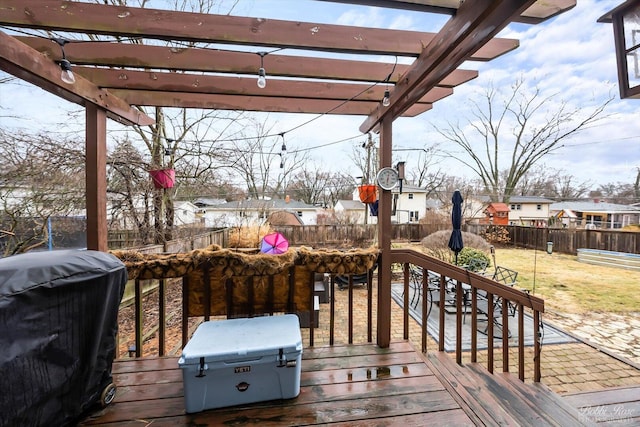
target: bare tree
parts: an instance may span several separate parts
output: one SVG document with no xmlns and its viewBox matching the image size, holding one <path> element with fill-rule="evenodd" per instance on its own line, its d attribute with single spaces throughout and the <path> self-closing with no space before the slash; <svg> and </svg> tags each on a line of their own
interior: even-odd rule
<svg viewBox="0 0 640 427">
<path fill-rule="evenodd" d="M 588 181 L 582 182 L 577 182 L 575 177 L 556 169 L 539 166 L 532 169 L 523 175 L 513 194 L 524 196 L 539 196 L 559 200 L 567 200 L 580 198 L 587 194 L 592 184 Z"/>
<path fill-rule="evenodd" d="M 504 96 L 492 86 L 484 90 L 482 102 L 471 100 L 472 110 L 472 117 L 465 126 L 449 122 L 446 128 L 434 127 L 437 132 L 448 141 L 464 151 L 464 156 L 452 152 L 448 154 L 470 168 L 481 180 L 492 201 L 508 202 L 524 175 L 547 155 L 561 148 L 564 140 L 576 134 L 581 130 L 601 119 L 605 108 L 614 98 L 611 97 L 601 105 L 597 105 L 589 111 L 579 108 L 572 108 L 564 102 L 560 102 L 554 112 L 548 109 L 548 105 L 555 105 L 555 95 L 542 97 L 539 89 L 535 88 L 532 93 L 528 93 L 523 80 L 518 80 L 512 86 L 509 93 Z M 506 167 L 501 153 L 506 153 Z"/>
<path fill-rule="evenodd" d="M 366 136 L 366 140 L 352 147 L 352 152 L 349 156 L 360 172 L 360 179 L 362 184 L 373 184 L 378 170 L 379 163 L 377 142 L 370 133 Z"/>
<path fill-rule="evenodd" d="M 70 139 L 55 140 L 45 134 L 32 135 L 18 130 L 7 131 L 0 128 L 0 231 L 0 245 L 5 256 L 29 251 L 46 244 L 49 238 L 48 226 L 50 218 L 60 216 L 82 216 L 84 205 L 84 152 L 77 148 L 83 146 L 82 142 Z"/>
<path fill-rule="evenodd" d="M 147 149 L 150 156 L 150 168 L 155 169 L 163 168 L 175 169 L 182 156 L 193 156 L 204 159 L 190 164 L 189 172 L 194 175 L 215 170 L 216 160 L 225 160 L 224 152 L 216 149 L 222 145 L 213 143 L 203 144 L 199 143 L 205 138 L 211 141 L 211 135 L 223 136 L 229 125 L 217 122 L 226 120 L 233 122 L 244 113 L 226 112 L 179 109 L 166 109 L 162 107 L 147 108 L 138 107 L 148 115 L 155 117 L 155 124 L 147 128 L 133 125 L 133 129 Z M 155 189 L 153 196 L 154 242 L 159 243 L 169 240 L 173 237 L 174 219 L 174 195 L 176 188 Z M 215 0 L 175 0 L 172 4 L 172 10 L 207 13 L 217 7 L 221 7 L 222 3 Z M 96 2 L 123 6 L 128 4 L 128 0 L 95 0 Z M 144 40 L 138 38 L 128 39 L 117 37 L 117 41 L 125 43 L 143 44 Z M 137 0 L 138 7 L 146 7 L 148 0 Z M 90 40 L 99 40 L 100 36 L 88 35 Z M 229 14 L 238 2 L 236 2 L 230 6 Z M 189 43 L 188 47 L 196 47 L 197 43 Z M 180 47 L 185 48 L 184 43 Z"/>
<path fill-rule="evenodd" d="M 440 190 L 447 178 L 446 174 L 438 167 L 437 156 L 440 150 L 436 145 L 431 147 L 419 149 L 410 149 L 407 151 L 418 152 L 418 157 L 412 156 L 412 161 L 408 162 L 406 177 L 407 181 L 421 188 L 425 188 L 427 191 L 426 197 L 429 198 L 436 192 Z"/>
<path fill-rule="evenodd" d="M 149 244 L 155 242 L 153 228 L 151 224 L 153 211 L 153 190 L 149 182 L 148 173 L 149 165 L 144 159 L 142 153 L 126 138 L 119 143 L 109 155 L 108 162 L 108 196 L 110 204 L 110 228 L 128 229 L 133 225 L 138 231 L 143 244 Z"/>
<path fill-rule="evenodd" d="M 637 202 L 639 199 L 637 195 L 638 185 L 640 181 L 640 170 L 633 183 L 624 183 L 620 182 L 614 183 L 608 183 L 599 185 L 597 189 L 588 194 L 592 197 L 596 197 L 606 199 L 607 202 L 622 204 L 629 204 Z"/>
<path fill-rule="evenodd" d="M 281 135 L 272 132 L 272 125 L 265 121 L 259 121 L 255 119 L 249 119 L 250 125 L 245 126 L 246 137 L 230 141 L 233 158 L 226 167 L 240 175 L 247 187 L 248 196 L 253 199 L 272 198 L 276 197 L 285 198 L 288 182 L 300 171 L 307 160 L 307 151 L 292 150 L 290 145 L 287 150 L 282 150 L 282 142 Z"/>
<path fill-rule="evenodd" d="M 319 205 L 326 207 L 332 207 L 340 199 L 351 198 L 355 187 L 353 179 L 349 176 L 339 173 L 326 172 L 324 167 L 320 165 L 307 165 L 304 169 L 300 171 L 294 176 L 287 189 L 295 199 L 303 201 L 308 204 Z"/>
</svg>

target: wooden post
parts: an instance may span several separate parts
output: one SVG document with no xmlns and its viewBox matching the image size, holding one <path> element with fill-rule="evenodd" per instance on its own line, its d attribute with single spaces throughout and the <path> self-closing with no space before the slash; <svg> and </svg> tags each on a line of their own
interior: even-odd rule
<svg viewBox="0 0 640 427">
<path fill-rule="evenodd" d="M 378 240 L 381 251 L 379 267 L 377 327 L 377 346 L 384 348 L 389 347 L 391 334 L 391 233 L 391 222 L 392 196 L 391 191 L 379 189 L 378 234 Z M 380 168 L 391 166 L 392 158 L 392 118 L 388 116 L 382 120 L 380 128 Z"/>
<path fill-rule="evenodd" d="M 91 250 L 108 251 L 107 236 L 108 232 L 106 215 L 107 209 L 106 158 L 106 111 L 91 103 L 87 103 L 86 110 L 86 160 L 85 167 L 87 232 L 86 230 L 87 249 Z"/>
</svg>

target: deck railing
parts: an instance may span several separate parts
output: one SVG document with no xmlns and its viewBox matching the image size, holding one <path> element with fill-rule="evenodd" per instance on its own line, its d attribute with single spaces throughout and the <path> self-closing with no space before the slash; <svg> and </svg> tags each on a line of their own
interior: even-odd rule
<svg viewBox="0 0 640 427">
<path fill-rule="evenodd" d="M 440 280 L 439 289 L 443 290 L 450 284 L 454 286 L 455 328 L 456 343 L 455 348 L 456 363 L 462 364 L 462 330 L 463 318 L 468 311 L 471 318 L 471 339 L 470 359 L 472 363 L 478 362 L 478 338 L 481 333 L 478 327 L 480 294 L 489 301 L 498 301 L 497 310 L 484 310 L 487 337 L 494 337 L 494 327 L 499 324 L 501 329 L 502 372 L 509 372 L 509 319 L 512 313 L 517 322 L 517 331 L 518 376 L 523 382 L 525 378 L 525 344 L 524 340 L 525 310 L 530 311 L 533 334 L 533 380 L 538 383 L 541 378 L 540 353 L 541 349 L 540 330 L 541 314 L 544 310 L 544 301 L 524 291 L 496 282 L 490 278 L 450 264 L 410 249 L 392 249 L 392 262 L 403 265 L 404 291 L 404 338 L 409 339 L 409 314 L 408 310 L 410 289 L 410 271 L 411 267 L 421 269 L 423 282 L 419 289 L 421 296 L 422 351 L 426 352 L 428 302 L 429 298 L 429 277 L 436 277 Z M 439 309 L 438 350 L 444 351 L 446 326 L 444 309 Z M 487 368 L 489 372 L 494 372 L 495 350 L 494 339 L 487 338 Z M 433 302 L 443 308 L 446 303 L 446 292 L 437 292 L 439 300 Z"/>
<path fill-rule="evenodd" d="M 419 269 L 424 283 L 416 290 L 421 293 L 421 324 L 422 352 L 426 354 L 427 348 L 428 303 L 434 303 L 445 308 L 445 292 L 439 292 L 439 300 L 430 302 L 428 277 L 439 277 L 441 290 L 449 285 L 454 287 L 455 331 L 455 357 L 458 364 L 462 364 L 462 323 L 470 316 L 471 332 L 470 361 L 475 364 L 478 360 L 478 322 L 486 320 L 486 337 L 494 337 L 494 325 L 501 324 L 502 372 L 509 372 L 509 308 L 515 309 L 513 318 L 517 320 L 517 362 L 519 379 L 525 380 L 525 347 L 524 338 L 525 310 L 530 312 L 534 339 L 533 352 L 533 380 L 539 382 L 541 377 L 540 358 L 540 313 L 544 312 L 544 301 L 523 291 L 499 283 L 488 277 L 477 274 L 410 249 L 391 249 L 391 260 L 394 265 L 401 265 L 404 289 L 403 318 L 404 339 L 409 339 L 410 308 L 409 295 L 417 289 L 410 281 L 410 269 Z M 188 284 L 185 278 L 169 278 L 159 280 L 157 296 L 157 325 L 153 326 L 152 333 L 144 331 L 145 318 L 144 295 L 144 280 L 135 279 L 135 346 L 130 353 L 131 358 L 149 354 L 142 350 L 152 335 L 157 335 L 157 356 L 167 355 L 166 338 L 168 317 L 166 311 L 167 286 L 181 286 L 182 301 L 181 340 L 183 344 L 193 331 L 195 324 L 188 316 Z M 355 313 L 353 277 L 349 277 L 346 291 L 346 314 L 347 340 L 349 344 L 354 343 L 354 335 L 367 338 L 365 342 L 372 343 L 373 315 L 373 272 L 366 274 L 367 287 L 366 322 L 354 322 L 355 316 L 362 316 L 361 312 Z M 329 275 L 328 283 L 331 287 L 329 306 L 329 345 L 334 345 L 337 322 L 345 322 L 343 313 L 336 313 L 336 274 Z M 480 294 L 490 301 L 499 301 L 501 311 L 488 310 L 487 319 L 479 319 Z M 439 311 L 438 332 L 438 351 L 444 351 L 446 327 L 445 310 Z M 487 371 L 494 372 L 495 351 L 494 339 L 487 339 Z M 308 328 L 305 345 L 314 346 L 316 328 Z M 310 326 L 315 324 L 315 313 L 313 309 L 307 313 Z M 315 273 L 311 272 L 307 282 L 313 290 Z M 366 331 L 354 331 L 356 325 L 366 325 Z M 195 321 L 208 320 L 212 317 L 208 314 Z M 378 295 L 377 298 L 391 298 L 391 295 Z M 271 280 L 267 286 L 273 287 Z"/>
</svg>

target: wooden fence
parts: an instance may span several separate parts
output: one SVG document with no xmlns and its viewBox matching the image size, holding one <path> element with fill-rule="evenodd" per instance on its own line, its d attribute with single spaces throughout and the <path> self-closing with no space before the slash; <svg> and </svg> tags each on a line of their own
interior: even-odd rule
<svg viewBox="0 0 640 427">
<path fill-rule="evenodd" d="M 505 244 L 517 247 L 546 250 L 548 242 L 552 242 L 552 250 L 563 253 L 577 255 L 577 249 L 586 248 L 637 254 L 640 254 L 640 233 L 636 232 L 609 230 L 596 230 L 561 228 L 540 228 L 508 225 L 510 226 L 498 226 L 507 230 L 509 241 Z M 483 224 L 467 224 L 463 229 L 474 234 L 483 235 L 490 226 Z"/>
<path fill-rule="evenodd" d="M 323 247 L 327 246 L 334 247 L 348 246 L 359 247 L 367 247 L 377 242 L 377 224 L 343 224 L 339 225 L 316 225 L 294 226 L 276 226 L 277 230 L 285 235 L 293 246 L 304 245 L 315 247 Z M 403 241 L 418 242 L 431 233 L 441 230 L 451 229 L 451 224 L 392 224 L 392 241 Z"/>
<path fill-rule="evenodd" d="M 640 254 L 640 233 L 610 230 L 600 230 L 541 228 L 518 226 L 500 226 L 508 231 L 508 241 L 504 243 L 509 246 L 543 250 L 547 249 L 548 242 L 552 242 L 552 251 L 577 255 L 577 249 L 586 248 Z M 331 247 L 367 247 L 377 242 L 377 224 L 346 224 L 335 225 L 278 226 L 277 230 L 285 235 L 292 246 Z M 170 241 L 158 246 L 158 252 L 184 252 L 214 244 L 226 247 L 229 237 L 228 229 L 206 232 Z M 392 240 L 398 242 L 418 242 L 428 235 L 440 230 L 451 230 L 450 224 L 392 224 Z M 490 225 L 468 224 L 463 226 L 463 230 L 482 236 Z M 108 243 L 111 250 L 122 247 L 123 240 Z M 132 243 L 128 247 L 139 246 Z"/>
<path fill-rule="evenodd" d="M 178 228 L 173 232 L 176 236 L 174 240 L 168 241 L 163 244 L 157 245 L 147 245 L 144 247 L 155 246 L 162 248 L 157 252 L 180 252 L 205 247 L 211 244 L 217 244 L 221 246 L 226 246 L 228 235 L 227 229 L 222 229 L 213 231 L 205 228 Z M 144 245 L 139 233 L 135 230 L 108 230 L 108 247 L 110 250 L 142 247 Z"/>
</svg>

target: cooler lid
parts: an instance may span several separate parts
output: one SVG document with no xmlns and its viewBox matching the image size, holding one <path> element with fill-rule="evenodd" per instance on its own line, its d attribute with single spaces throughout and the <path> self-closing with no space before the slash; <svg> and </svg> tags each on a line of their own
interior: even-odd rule
<svg viewBox="0 0 640 427">
<path fill-rule="evenodd" d="M 183 364 L 199 363 L 200 358 L 205 358 L 205 362 L 227 361 L 278 354 L 281 348 L 285 354 L 302 351 L 302 342 L 298 316 L 294 314 L 248 318 L 243 318 L 204 322 L 196 330 L 192 337 L 182 351 Z"/>
</svg>

